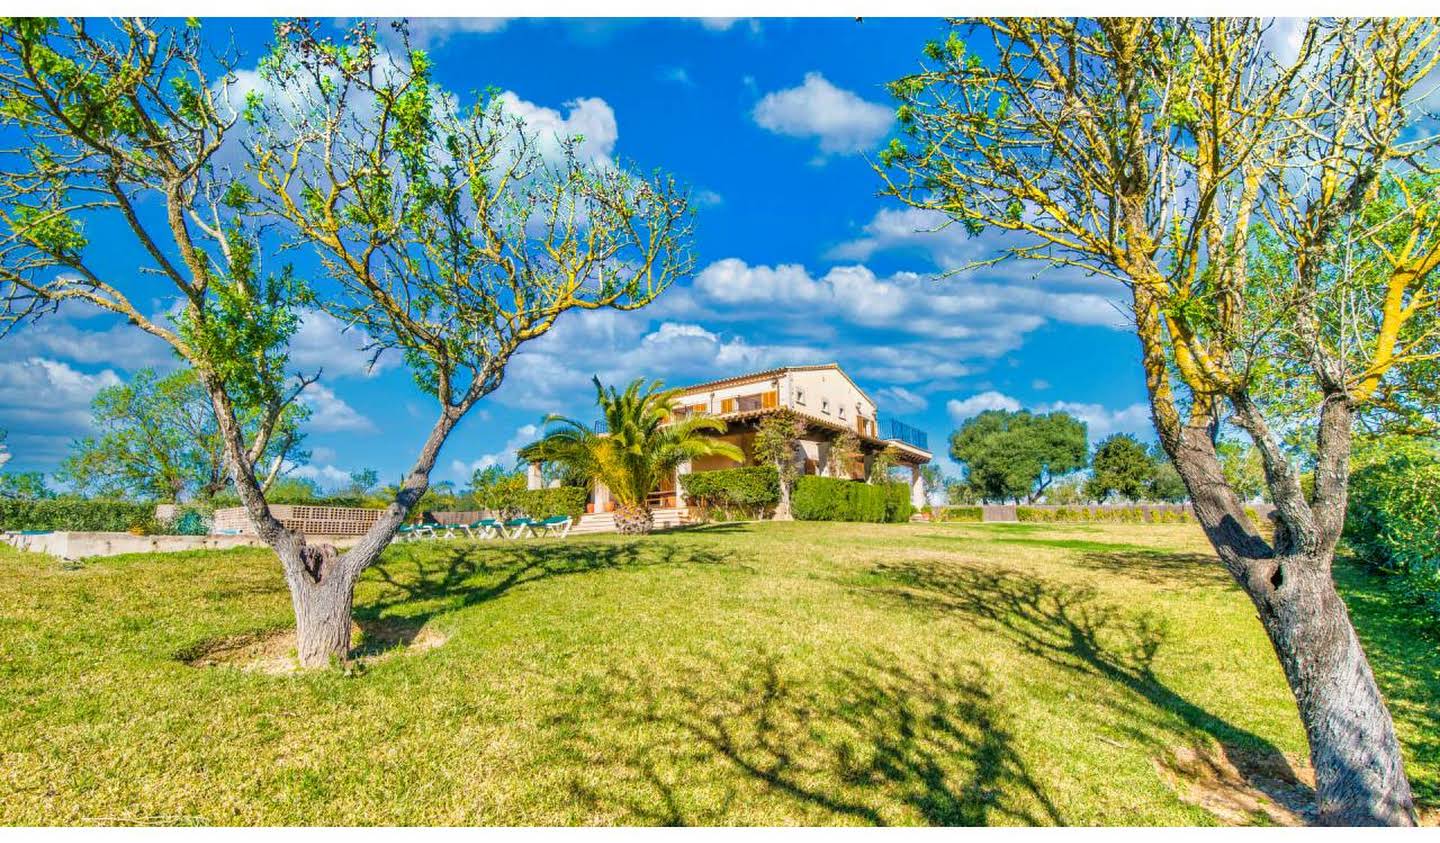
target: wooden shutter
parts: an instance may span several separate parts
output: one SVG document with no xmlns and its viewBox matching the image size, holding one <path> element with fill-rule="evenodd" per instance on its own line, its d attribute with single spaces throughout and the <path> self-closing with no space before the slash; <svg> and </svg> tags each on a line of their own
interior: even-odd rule
<svg viewBox="0 0 1440 843">
<path fill-rule="evenodd" d="M 767 409 L 776 408 L 778 405 L 778 391 L 772 391 L 763 392 L 762 399 L 762 408 Z"/>
<path fill-rule="evenodd" d="M 735 398 L 722 398 L 721 413 L 730 413 L 735 411 Z"/>
</svg>

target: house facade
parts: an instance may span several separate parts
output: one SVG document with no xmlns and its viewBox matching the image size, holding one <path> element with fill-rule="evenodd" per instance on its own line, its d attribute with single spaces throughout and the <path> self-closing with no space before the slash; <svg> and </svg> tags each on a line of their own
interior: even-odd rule
<svg viewBox="0 0 1440 843">
<path fill-rule="evenodd" d="M 910 468 L 911 500 L 918 508 L 926 504 L 926 492 L 920 468 L 932 460 L 927 434 L 897 420 L 881 418 L 876 402 L 835 363 L 784 367 L 687 386 L 677 398 L 675 414 L 678 419 L 695 414 L 713 415 L 727 422 L 727 431 L 717 437 L 733 443 L 747 455 L 746 464 L 753 464 L 753 441 L 760 422 L 768 415 L 786 407 L 807 421 L 807 430 L 797 448 L 796 461 L 801 474 L 866 478 L 877 454 L 892 447 L 901 466 Z M 731 468 L 743 465 L 727 458 L 707 456 L 682 466 L 651 495 L 652 507 L 683 509 L 687 505 L 680 477 L 689 473 Z M 835 438 L 846 431 L 856 435 L 861 455 L 850 465 L 831 468 L 830 449 Z M 591 492 L 590 511 L 599 513 L 611 509 L 608 491 L 602 485 Z M 541 480 L 539 465 L 530 466 L 529 487 L 540 488 Z"/>
</svg>

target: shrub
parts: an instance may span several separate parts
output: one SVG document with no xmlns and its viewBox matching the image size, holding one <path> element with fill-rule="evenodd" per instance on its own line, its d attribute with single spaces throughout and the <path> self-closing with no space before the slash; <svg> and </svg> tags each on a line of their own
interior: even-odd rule
<svg viewBox="0 0 1440 843">
<path fill-rule="evenodd" d="M 520 491 L 517 497 L 517 507 L 528 517 L 540 519 L 561 515 L 565 515 L 578 520 L 585 512 L 588 493 L 585 488 L 572 486 Z"/>
<path fill-rule="evenodd" d="M 909 485 L 903 482 L 885 483 L 886 497 L 886 520 L 891 523 L 903 523 L 908 522 L 916 510 L 910 500 L 911 490 Z"/>
<path fill-rule="evenodd" d="M 1434 619 L 1440 622 L 1440 493 L 1440 456 L 1422 451 L 1401 449 L 1355 471 L 1351 476 L 1345 538 L 1352 549 L 1372 568 L 1400 577 L 1405 591 L 1426 607 Z"/>
<path fill-rule="evenodd" d="M 152 531 L 159 528 L 154 519 L 155 504 L 147 502 L 140 502 L 70 498 L 57 498 L 40 500 L 0 499 L 0 529 L 12 531 L 29 530 L 125 532 L 134 529 Z"/>
<path fill-rule="evenodd" d="M 714 511 L 728 519 L 739 513 L 746 517 L 760 518 L 779 501 L 779 476 L 775 466 L 743 467 L 688 474 L 681 477 L 681 484 L 691 504 L 707 515 Z"/>
<path fill-rule="evenodd" d="M 207 535 L 210 530 L 209 521 L 206 516 L 201 510 L 194 508 L 187 508 L 180 511 L 179 515 L 169 524 L 169 530 L 176 535 Z"/>
<path fill-rule="evenodd" d="M 934 508 L 934 519 L 938 521 L 971 522 L 983 522 L 983 509 L 979 506 L 946 506 Z"/>
<path fill-rule="evenodd" d="M 798 478 L 792 496 L 792 512 L 797 520 L 825 521 L 902 522 L 908 521 L 913 512 L 907 483 L 872 484 L 839 478 L 805 476 Z"/>
<path fill-rule="evenodd" d="M 796 519 L 814 521 L 845 521 L 849 508 L 848 487 L 856 481 L 838 478 L 811 476 L 798 477 L 792 492 L 792 513 Z"/>
</svg>

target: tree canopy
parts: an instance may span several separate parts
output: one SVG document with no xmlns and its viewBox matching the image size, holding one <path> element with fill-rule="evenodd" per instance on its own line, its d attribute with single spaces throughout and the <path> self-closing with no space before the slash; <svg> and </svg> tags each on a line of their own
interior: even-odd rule
<svg viewBox="0 0 1440 843">
<path fill-rule="evenodd" d="M 193 498 L 210 500 L 231 485 L 224 448 L 210 399 L 193 371 L 186 368 L 162 377 L 150 368 L 137 371 L 130 382 L 100 389 L 92 401 L 93 424 L 100 434 L 76 440 L 60 474 L 78 491 L 108 495 L 131 496 L 177 501 Z M 304 435 L 299 429 L 310 412 L 302 405 L 290 403 L 277 421 L 263 453 L 258 455 L 262 488 L 268 488 L 283 471 L 306 462 L 309 455 L 302 447 Z M 254 436 L 254 429 L 262 420 L 262 410 L 240 407 L 237 415 L 248 439 Z"/>
<path fill-rule="evenodd" d="M 1113 495 L 1128 501 L 1137 501 L 1145 499 L 1149 493 L 1156 466 L 1147 448 L 1131 434 L 1117 433 L 1100 442 L 1091 463 L 1092 474 L 1085 487 L 1087 494 L 1094 499 L 1103 501 Z"/>
<path fill-rule="evenodd" d="M 987 410 L 969 419 L 951 435 L 950 456 L 966 467 L 968 483 L 980 497 L 989 500 L 1037 500 L 1056 478 L 1084 468 L 1088 461 L 1088 443 L 1085 423 L 1062 411 L 1036 415 L 1027 411 Z"/>
</svg>

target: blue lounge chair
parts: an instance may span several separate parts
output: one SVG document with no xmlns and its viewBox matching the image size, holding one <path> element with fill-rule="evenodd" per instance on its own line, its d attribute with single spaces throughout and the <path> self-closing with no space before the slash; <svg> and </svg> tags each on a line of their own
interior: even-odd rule
<svg viewBox="0 0 1440 843">
<path fill-rule="evenodd" d="M 461 526 L 468 537 L 489 540 L 499 536 L 502 525 L 493 519 L 485 518 Z"/>
<path fill-rule="evenodd" d="M 573 519 L 568 516 L 553 516 L 540 521 L 532 521 L 530 526 L 532 531 L 537 534 L 552 535 L 562 538 L 567 536 L 573 524 Z"/>
<path fill-rule="evenodd" d="M 502 528 L 503 533 L 507 538 L 514 539 L 521 538 L 528 532 L 534 536 L 533 523 L 528 517 L 522 517 L 509 520 L 503 523 Z"/>
</svg>

